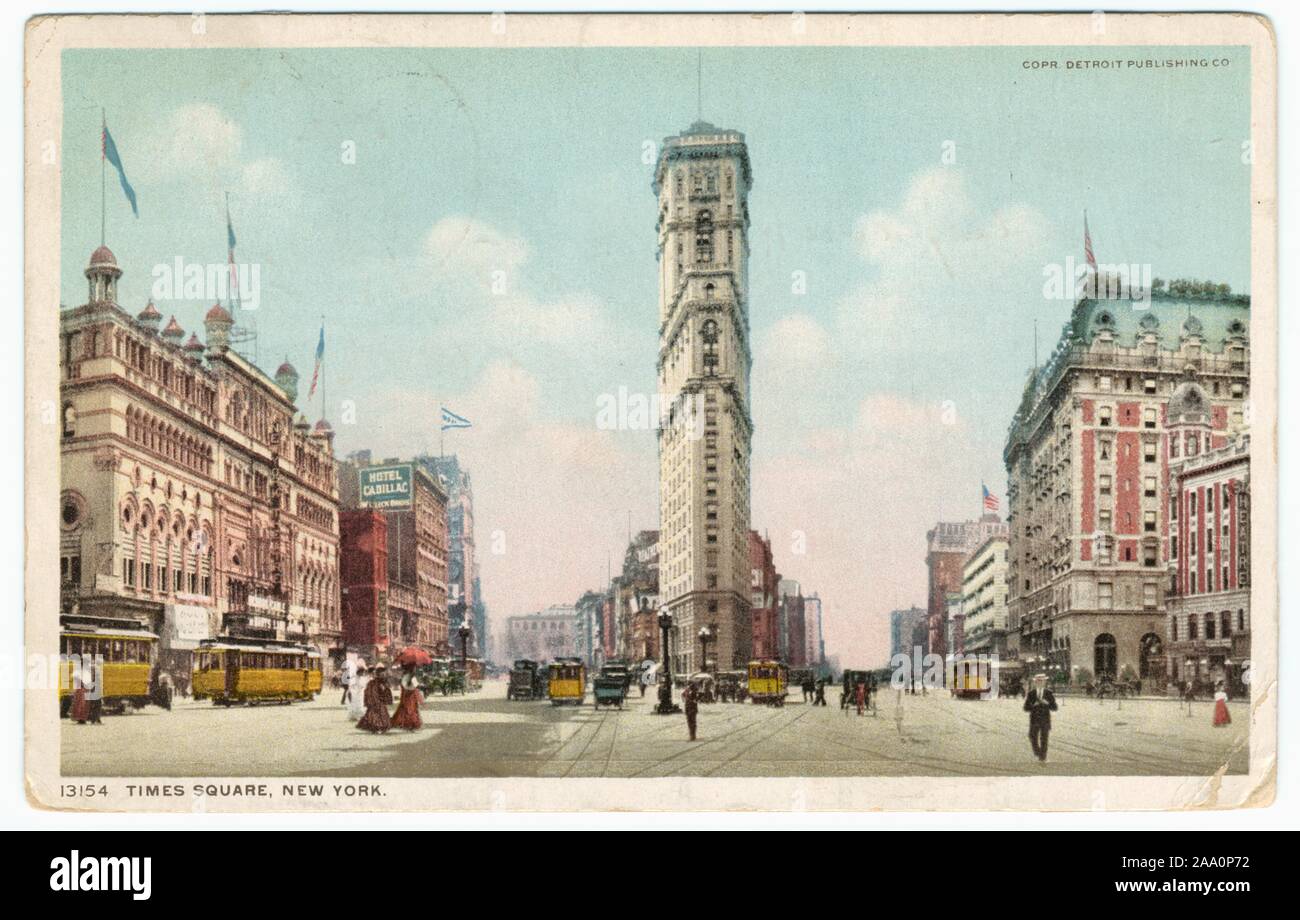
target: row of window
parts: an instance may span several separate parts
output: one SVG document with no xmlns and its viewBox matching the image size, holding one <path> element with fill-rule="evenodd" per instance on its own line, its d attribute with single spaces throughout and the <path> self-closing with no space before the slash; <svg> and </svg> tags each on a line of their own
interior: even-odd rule
<svg viewBox="0 0 1300 920">
<path fill-rule="evenodd" d="M 207 597 L 211 596 L 211 575 L 192 571 L 186 572 L 176 567 L 170 570 L 170 579 L 166 567 L 149 562 L 137 563 L 136 559 L 126 558 L 123 561 L 123 583 L 130 587 L 137 587 L 137 574 L 139 578 L 139 587 L 147 591 L 156 591 L 160 593 L 184 593 Z M 211 562 L 205 562 L 205 567 Z"/>
<path fill-rule="evenodd" d="M 1186 627 L 1184 633 L 1187 640 L 1226 638 L 1230 638 L 1233 633 L 1233 615 L 1231 611 L 1225 610 L 1220 612 L 1207 612 L 1202 615 L 1188 614 L 1185 618 Z M 1170 618 L 1170 639 L 1177 642 L 1180 637 L 1179 617 L 1175 616 Z M 1237 633 L 1246 631 L 1245 611 L 1240 607 L 1236 612 L 1235 619 Z"/>
</svg>

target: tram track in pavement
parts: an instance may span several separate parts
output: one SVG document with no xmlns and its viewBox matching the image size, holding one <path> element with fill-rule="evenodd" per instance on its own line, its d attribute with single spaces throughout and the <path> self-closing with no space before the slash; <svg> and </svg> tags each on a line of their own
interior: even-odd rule
<svg viewBox="0 0 1300 920">
<path fill-rule="evenodd" d="M 1059 737 L 1062 732 L 1059 725 L 1052 733 L 1049 749 L 1074 754 L 1089 763 L 1120 763 L 1143 769 L 1143 773 L 1117 773 L 1112 775 L 1160 775 L 1179 776 L 1190 775 L 1185 761 L 1149 750 L 1140 752 L 1124 749 L 1104 748 L 1075 737 Z M 982 730 L 1000 733 L 1005 730 L 1004 726 L 972 718 L 969 713 L 961 713 L 945 708 L 940 710 L 956 721 L 966 723 Z"/>
<path fill-rule="evenodd" d="M 760 728 L 770 724 L 767 720 L 758 719 L 746 723 L 724 734 L 708 737 L 693 745 L 689 742 L 684 742 L 684 747 L 674 754 L 666 758 L 650 762 L 626 778 L 633 778 L 644 775 L 646 771 L 651 770 L 693 754 L 698 754 L 702 756 L 687 758 L 684 762 L 694 763 L 703 760 L 714 746 L 734 741 L 736 736 L 750 729 Z M 795 719 L 785 720 L 767 737 L 775 735 L 785 726 L 800 718 L 805 712 Z M 743 712 L 728 716 L 727 724 L 740 720 L 743 716 Z M 664 776 L 670 776 L 675 774 L 665 772 Z M 713 727 L 715 732 L 718 726 L 716 722 Z"/>
<path fill-rule="evenodd" d="M 705 775 L 712 776 L 717 774 L 719 770 L 735 762 L 761 744 L 770 740 L 785 729 L 789 728 L 812 712 L 814 707 L 806 706 L 799 714 L 777 726 L 774 730 L 756 741 L 726 760 L 718 764 Z M 753 722 L 750 727 L 763 725 L 763 722 Z"/>
</svg>

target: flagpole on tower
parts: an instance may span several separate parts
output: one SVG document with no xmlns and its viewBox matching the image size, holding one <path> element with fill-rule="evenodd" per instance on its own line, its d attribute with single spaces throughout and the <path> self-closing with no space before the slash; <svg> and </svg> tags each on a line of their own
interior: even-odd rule
<svg viewBox="0 0 1300 920">
<path fill-rule="evenodd" d="M 106 245 L 106 122 L 106 110 L 101 106 L 101 246 Z"/>
<path fill-rule="evenodd" d="M 321 419 L 327 419 L 327 405 L 325 383 L 326 373 L 325 375 L 323 352 L 320 361 L 321 365 L 320 374 L 321 376 L 320 381 L 322 397 L 321 400 Z M 321 329 L 323 338 L 324 316 L 322 313 L 321 318 Z"/>
</svg>

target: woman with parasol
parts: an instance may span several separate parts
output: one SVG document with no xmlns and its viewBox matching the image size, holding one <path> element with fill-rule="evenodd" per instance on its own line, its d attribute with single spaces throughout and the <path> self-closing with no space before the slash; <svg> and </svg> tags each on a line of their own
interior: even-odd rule
<svg viewBox="0 0 1300 920">
<path fill-rule="evenodd" d="M 374 667 L 372 678 L 367 685 L 364 692 L 365 714 L 357 724 L 357 727 L 373 733 L 385 733 L 391 728 L 391 722 L 387 706 L 392 703 L 392 693 L 387 681 L 386 668 L 384 664 L 380 663 Z"/>
<path fill-rule="evenodd" d="M 433 658 L 422 649 L 412 646 L 405 649 L 393 660 L 403 668 L 399 705 L 392 719 L 392 725 L 411 731 L 418 729 L 423 725 L 419 711 L 422 699 L 415 671 L 416 667 L 431 664 Z"/>
</svg>

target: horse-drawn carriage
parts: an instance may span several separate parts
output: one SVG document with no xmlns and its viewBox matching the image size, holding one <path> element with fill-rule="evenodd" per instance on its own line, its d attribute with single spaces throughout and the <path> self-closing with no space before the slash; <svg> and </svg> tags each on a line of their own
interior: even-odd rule
<svg viewBox="0 0 1300 920">
<path fill-rule="evenodd" d="M 465 687 L 462 675 L 451 668 L 449 659 L 434 659 L 430 664 L 421 666 L 416 669 L 416 679 L 422 693 L 425 697 L 436 695 L 448 696 L 454 693 L 465 693 Z"/>
<path fill-rule="evenodd" d="M 744 702 L 748 697 L 747 674 L 741 671 L 720 672 L 717 676 L 717 694 L 719 702 Z"/>
<path fill-rule="evenodd" d="M 593 681 L 593 700 L 596 708 L 613 706 L 621 710 L 625 701 L 627 687 L 622 677 L 616 675 L 612 676 L 602 674 L 595 677 Z"/>
<path fill-rule="evenodd" d="M 518 659 L 514 663 L 509 675 L 509 681 L 507 689 L 507 700 L 526 701 L 544 699 L 547 695 L 547 677 L 545 671 L 538 662 L 528 659 Z"/>
</svg>

